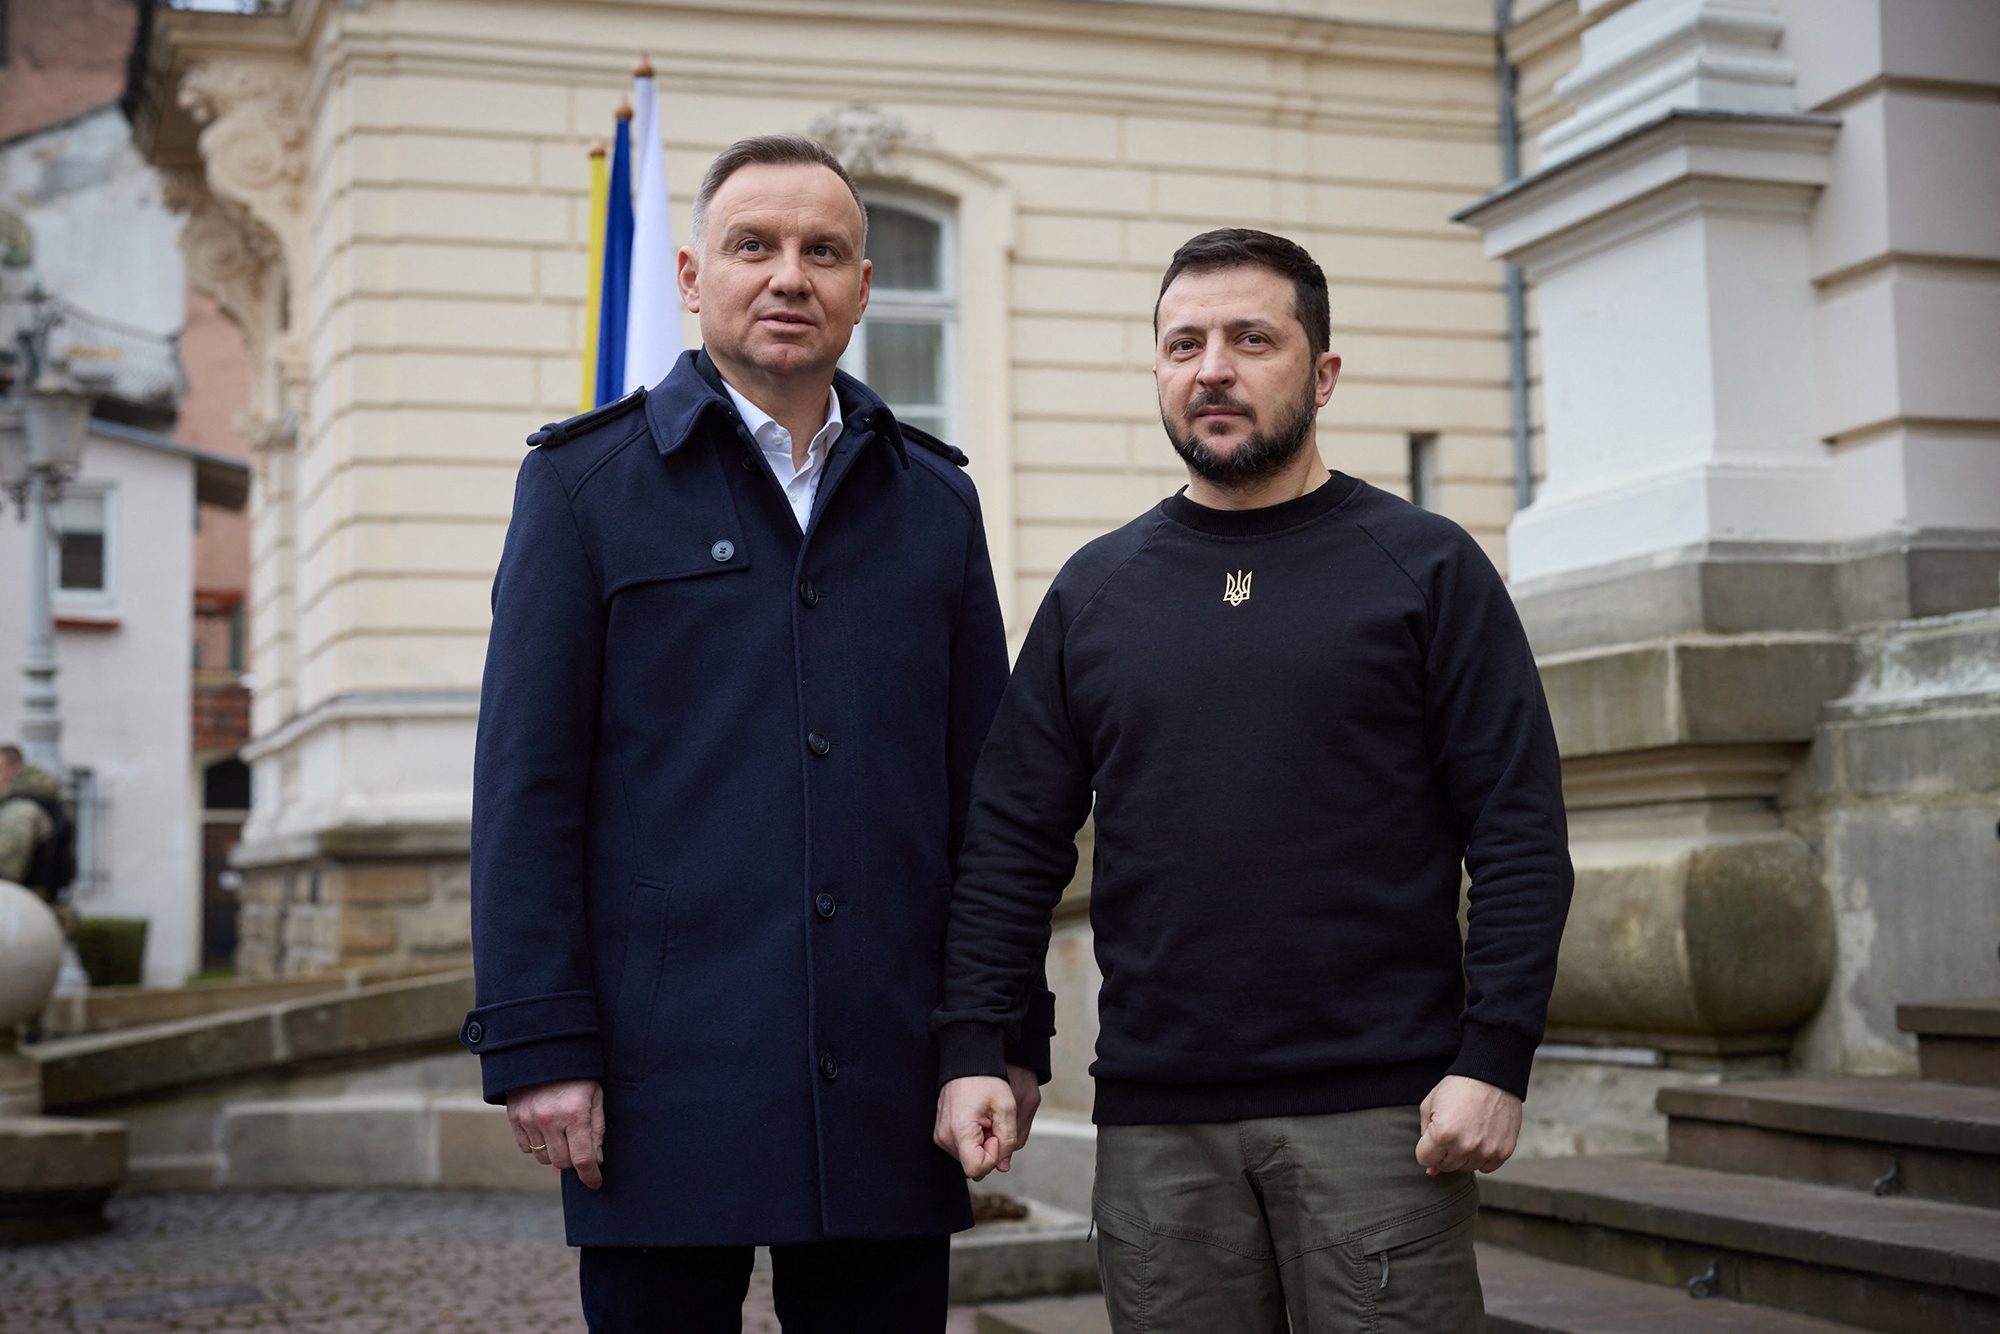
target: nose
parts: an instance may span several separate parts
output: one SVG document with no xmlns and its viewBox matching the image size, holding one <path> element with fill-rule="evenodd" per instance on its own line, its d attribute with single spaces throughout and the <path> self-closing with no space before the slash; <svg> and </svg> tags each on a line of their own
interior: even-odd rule
<svg viewBox="0 0 2000 1334">
<path fill-rule="evenodd" d="M 1212 340 L 1204 351 L 1196 373 L 1196 382 L 1201 388 L 1218 390 L 1227 389 L 1234 381 L 1233 362 L 1229 356 L 1227 340 Z"/>
<path fill-rule="evenodd" d="M 781 260 L 774 267 L 770 277 L 771 290 L 776 293 L 788 295 L 804 294 L 810 290 L 810 281 L 801 248 L 793 245 L 783 248 Z"/>
</svg>

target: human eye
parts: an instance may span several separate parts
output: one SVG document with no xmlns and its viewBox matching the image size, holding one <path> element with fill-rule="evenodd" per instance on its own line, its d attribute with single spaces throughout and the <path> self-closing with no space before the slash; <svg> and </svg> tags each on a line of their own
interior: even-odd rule
<svg viewBox="0 0 2000 1334">
<path fill-rule="evenodd" d="M 753 238 L 746 238 L 739 242 L 737 248 L 740 253 L 751 254 L 762 253 L 764 248 L 762 242 Z"/>
</svg>

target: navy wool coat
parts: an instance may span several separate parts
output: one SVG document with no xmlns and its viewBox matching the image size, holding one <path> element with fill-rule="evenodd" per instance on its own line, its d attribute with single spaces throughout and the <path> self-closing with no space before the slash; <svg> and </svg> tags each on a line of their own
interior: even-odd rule
<svg viewBox="0 0 2000 1334">
<path fill-rule="evenodd" d="M 601 1191 L 563 1174 L 569 1244 L 617 1246 L 765 1244 L 937 1235 L 971 1226 L 964 1175 L 931 1141 L 938 1071 L 928 1018 L 940 1002 L 942 946 L 972 771 L 1007 677 L 1003 631 L 976 494 L 949 447 L 902 427 L 864 384 L 837 376 L 845 430 L 832 448 L 805 534 L 703 353 L 688 353 L 658 387 L 541 433 L 523 465 L 496 583 L 478 732 L 472 834 L 472 907 L 478 1002 L 460 1036 L 480 1058 L 489 1103 L 526 1084 L 573 1077 L 602 1080 L 607 1126 Z M 1046 1069 L 1046 1035 L 1029 1035 L 1015 1059 Z"/>
</svg>

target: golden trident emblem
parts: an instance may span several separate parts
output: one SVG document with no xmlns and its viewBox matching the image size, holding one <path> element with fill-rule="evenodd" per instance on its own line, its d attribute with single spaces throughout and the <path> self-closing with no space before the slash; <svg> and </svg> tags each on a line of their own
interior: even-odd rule
<svg viewBox="0 0 2000 1334">
<path fill-rule="evenodd" d="M 1240 571 L 1233 575 L 1225 574 L 1226 584 L 1224 600 L 1233 606 L 1238 606 L 1250 597 L 1252 573 Z"/>
</svg>

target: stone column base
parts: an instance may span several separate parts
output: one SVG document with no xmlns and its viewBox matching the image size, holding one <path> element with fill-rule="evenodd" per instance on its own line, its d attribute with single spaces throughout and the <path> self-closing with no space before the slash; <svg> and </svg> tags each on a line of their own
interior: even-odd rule
<svg viewBox="0 0 2000 1334">
<path fill-rule="evenodd" d="M 237 967 L 245 978 L 272 978 L 359 967 L 380 974 L 433 970 L 471 961 L 469 856 L 461 833 L 455 847 L 398 855 L 397 850 L 342 852 L 333 838 L 322 836 L 310 855 L 286 857 L 252 847 L 240 851 L 236 861 L 243 874 Z"/>
</svg>

